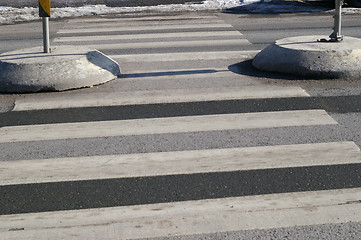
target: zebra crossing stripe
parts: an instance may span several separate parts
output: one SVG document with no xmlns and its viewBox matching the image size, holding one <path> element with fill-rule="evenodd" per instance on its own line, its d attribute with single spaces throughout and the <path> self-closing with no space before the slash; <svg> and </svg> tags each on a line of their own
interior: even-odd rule
<svg viewBox="0 0 361 240">
<path fill-rule="evenodd" d="M 80 23 L 72 23 L 72 21 L 69 21 L 67 28 L 72 29 L 80 29 L 93 28 L 96 24 L 96 28 L 105 27 L 109 27 L 138 26 L 136 27 L 145 26 L 149 26 L 147 27 L 151 28 L 154 26 L 165 26 L 174 25 L 174 26 L 182 24 L 200 24 L 198 25 L 207 24 L 226 24 L 224 20 L 218 19 L 181 19 L 183 20 L 175 21 L 156 21 L 158 22 L 152 21 L 127 21 L 115 20 L 111 22 L 83 23 L 79 24 Z"/>
<path fill-rule="evenodd" d="M 272 98 L 301 97 L 310 97 L 302 88 L 296 87 L 282 87 L 260 86 L 244 86 L 246 87 L 234 88 L 227 88 L 217 89 L 213 88 L 191 89 L 164 90 L 144 91 L 116 92 L 103 92 L 88 94 L 89 93 L 75 95 L 70 98 L 66 95 L 55 96 L 51 98 L 43 99 L 41 101 L 36 97 L 33 98 L 29 97 L 21 99 L 16 99 L 13 111 L 24 111 L 33 110 L 54 109 L 65 108 L 88 107 L 113 106 L 128 105 L 156 104 L 165 103 L 198 102 L 224 100 L 249 99 Z"/>
<path fill-rule="evenodd" d="M 60 29 L 57 34 L 66 34 L 70 33 L 74 34 L 83 33 L 90 33 L 111 32 L 133 31 L 145 31 L 150 30 L 150 26 L 133 26 L 127 27 L 122 27 L 99 28 L 75 29 L 68 28 L 66 29 Z M 153 26 L 152 25 L 151 30 L 171 30 L 178 29 L 176 30 L 185 29 L 195 29 L 216 28 L 233 28 L 233 26 L 229 24 L 222 23 L 220 24 L 193 24 L 169 25 Z"/>
<path fill-rule="evenodd" d="M 170 38 L 175 38 L 180 39 L 178 38 L 201 37 L 225 37 L 238 36 L 242 36 L 243 34 L 237 31 L 215 31 L 205 32 L 199 31 L 201 32 L 186 32 L 164 33 L 141 34 L 123 35 L 113 35 L 91 36 L 83 36 L 63 37 L 59 37 L 54 40 L 54 42 L 80 42 L 95 41 L 126 40 L 147 39 Z"/>
<path fill-rule="evenodd" d="M 121 136 L 176 133 L 208 131 L 233 130 L 260 128 L 267 128 L 297 126 L 325 125 L 332 124 L 338 124 L 323 110 L 302 110 L 298 111 L 267 112 L 259 113 L 252 113 L 230 114 L 180 117 L 160 118 L 124 120 L 75 123 L 51 124 L 24 126 L 4 127 L 0 129 L 1 143 L 11 142 L 32 141 L 40 141 L 64 139 L 95 138 L 100 137 Z"/>
<path fill-rule="evenodd" d="M 9 185 L 67 181 L 93 180 L 102 179 L 158 176 L 167 175 L 235 171 L 297 167 L 361 163 L 360 149 L 352 142 L 333 142 L 324 143 L 289 145 L 220 149 L 184 151 L 117 155 L 48 159 L 0 162 L 0 168 L 3 172 L 0 176 L 0 186 Z"/>
<path fill-rule="evenodd" d="M 129 62 L 144 62 L 167 61 L 175 61 L 198 60 L 212 60 L 243 59 L 252 56 L 258 53 L 260 51 L 256 50 L 257 51 L 235 51 L 213 52 L 187 52 L 167 54 L 168 53 L 148 54 L 144 54 L 122 55 L 108 55 L 113 59 L 118 61 Z"/>
<path fill-rule="evenodd" d="M 166 21 L 179 20 L 184 20 L 184 19 L 188 20 L 209 19 L 207 20 L 219 19 L 217 16 L 213 15 L 205 15 L 201 16 L 197 15 L 181 15 L 171 16 L 163 15 L 165 16 L 160 16 L 142 17 L 142 16 L 134 18 L 130 17 L 110 18 L 95 18 L 97 19 L 92 18 L 84 19 L 85 18 L 77 19 L 72 19 L 68 22 L 75 23 L 89 23 L 110 22 L 125 22 L 132 21 L 136 22 L 153 21 L 153 22 L 157 21 L 161 21 L 168 20 Z"/>
<path fill-rule="evenodd" d="M 225 39 L 223 40 L 202 40 L 184 41 L 154 42 L 132 43 L 120 43 L 98 44 L 82 44 L 82 45 L 90 48 L 101 49 L 109 49 L 107 50 L 116 49 L 129 49 L 152 48 L 161 48 L 184 47 L 190 47 L 213 46 L 220 46 L 243 45 L 248 45 L 251 43 L 246 39 Z"/>
<path fill-rule="evenodd" d="M 0 216 L 0 234 L 5 239 L 34 239 L 43 240 L 51 238 L 62 239 L 70 239 L 75 237 L 79 239 L 101 239 L 105 237 L 109 239 L 129 239 L 187 235 L 258 229 L 266 229 L 325 224 L 355 222 L 361 222 L 361 202 L 361 188 L 352 188 L 350 189 L 342 189 L 319 191 L 273 194 L 217 199 L 128 206 L 105 208 L 23 214 L 5 215 Z"/>
</svg>

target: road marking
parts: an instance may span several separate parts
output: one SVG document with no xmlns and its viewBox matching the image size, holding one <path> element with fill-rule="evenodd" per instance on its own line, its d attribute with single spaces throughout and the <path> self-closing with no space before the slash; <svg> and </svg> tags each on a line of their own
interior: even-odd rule
<svg viewBox="0 0 361 240">
<path fill-rule="evenodd" d="M 63 37 L 55 38 L 54 42 L 78 42 L 95 41 L 118 40 L 126 40 L 147 39 L 170 38 L 177 38 L 202 37 L 221 37 L 238 36 L 242 36 L 241 32 L 235 31 L 214 31 L 210 32 L 183 32 L 169 33 L 143 34 L 121 35 L 113 35 L 91 36 L 85 36 Z"/>
<path fill-rule="evenodd" d="M 1 173 L 0 178 L 0 185 L 30 184 L 37 183 L 88 180 L 155 176 L 168 175 L 234 171 L 298 167 L 361 163 L 360 149 L 352 142 L 333 142 L 324 143 L 289 145 L 252 147 L 185 151 L 132 154 L 98 156 L 32 160 L 0 162 Z"/>
<path fill-rule="evenodd" d="M 325 224 L 355 222 L 361 222 L 361 188 L 344 189 L 320 191 L 274 194 L 206 200 L 167 203 L 80 210 L 63 211 L 7 215 L 0 216 L 0 228 L 1 236 L 5 239 L 70 239 L 75 237 L 79 239 L 98 239 L 102 238 L 115 239 L 144 238 L 200 234 L 257 229 L 266 229 Z"/>
<path fill-rule="evenodd" d="M 107 28 L 116 27 L 129 27 L 134 26 L 138 27 L 143 26 L 149 26 L 147 27 L 151 28 L 154 26 L 166 26 L 175 25 L 173 26 L 181 25 L 200 24 L 198 25 L 207 24 L 226 24 L 225 21 L 218 19 L 183 19 L 182 20 L 170 21 L 167 20 L 163 21 L 162 20 L 156 21 L 116 21 L 108 22 L 86 23 L 82 23 L 80 24 L 70 21 L 66 27 L 68 29 L 79 29 L 94 28 L 95 25 L 97 29 L 98 28 L 105 27 Z"/>
<path fill-rule="evenodd" d="M 1 143 L 11 142 L 32 141 L 40 141 L 64 139 L 95 138 L 99 137 L 122 136 L 156 134 L 178 133 L 208 131 L 229 130 L 284 127 L 338 124 L 323 110 L 306 110 L 302 111 L 288 111 L 274 112 L 252 113 L 230 114 L 195 116 L 160 118 L 108 121 L 74 123 L 52 124 L 21 126 L 4 127 L 0 128 Z"/>
<path fill-rule="evenodd" d="M 229 24 L 225 24 L 224 23 L 220 24 L 195 24 L 173 25 L 153 26 L 152 25 L 151 30 L 149 26 L 141 26 L 119 27 L 103 28 L 71 29 L 70 28 L 64 29 L 60 29 L 57 34 L 65 34 L 70 33 L 74 34 L 81 33 L 90 33 L 111 32 L 133 31 L 161 30 L 188 29 L 195 29 L 216 28 L 233 28 L 233 26 Z"/>
<path fill-rule="evenodd" d="M 247 45 L 252 44 L 246 39 L 227 39 L 225 40 L 208 40 L 180 41 L 158 42 L 154 42 L 132 43 L 117 43 L 101 44 L 103 43 L 95 44 L 82 44 L 82 45 L 90 48 L 101 49 L 129 49 L 152 48 L 161 48 L 184 47 L 190 47 L 213 46 L 218 46 L 241 45 Z"/>
<path fill-rule="evenodd" d="M 88 23 L 109 22 L 114 22 L 133 21 L 137 22 L 150 21 L 161 21 L 165 20 L 169 21 L 174 20 L 188 20 L 209 19 L 219 19 L 217 16 L 211 15 L 198 16 L 194 15 L 195 16 L 181 15 L 177 15 L 175 16 L 162 16 L 142 17 L 142 16 L 134 18 L 130 17 L 110 18 L 92 18 L 84 19 L 86 18 L 77 19 L 73 19 L 69 20 L 69 23 Z"/>
<path fill-rule="evenodd" d="M 27 97 L 15 100 L 15 106 L 13 111 L 19 111 L 66 108 L 87 107 L 109 106 L 130 105 L 169 103 L 192 102 L 226 100 L 247 99 L 274 98 L 299 97 L 310 97 L 301 87 L 285 87 L 263 86 L 246 86 L 239 88 L 223 88 L 219 89 L 211 88 L 189 89 L 164 90 L 144 91 L 116 92 L 86 93 L 69 96 L 67 95 L 59 95 L 49 98 Z"/>
<path fill-rule="evenodd" d="M 146 54 L 121 55 L 109 55 L 109 57 L 118 61 L 131 62 L 145 62 L 168 61 L 175 61 L 198 60 L 215 60 L 220 59 L 218 60 L 237 59 L 242 59 L 253 56 L 259 52 L 258 50 L 254 51 L 235 51 L 213 52 L 192 52 L 174 53 L 170 54 L 168 53 Z"/>
</svg>

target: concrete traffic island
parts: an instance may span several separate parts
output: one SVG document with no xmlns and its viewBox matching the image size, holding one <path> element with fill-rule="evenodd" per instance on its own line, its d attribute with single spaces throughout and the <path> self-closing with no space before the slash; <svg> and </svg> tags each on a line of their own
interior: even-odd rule
<svg viewBox="0 0 361 240">
<path fill-rule="evenodd" d="M 361 39 L 350 37 L 344 37 L 342 41 L 337 42 L 317 41 L 321 39 L 328 39 L 328 36 L 301 36 L 299 37 L 292 37 L 279 40 L 274 44 L 267 47 L 258 54 L 253 60 L 253 66 L 260 70 L 283 73 L 315 78 L 361 78 Z"/>
<path fill-rule="evenodd" d="M 79 46 L 53 46 L 50 53 L 44 53 L 42 47 L 23 49 L 5 53 L 0 55 L 0 92 L 11 93 L 35 92 L 48 91 L 61 91 L 86 87 L 102 84 L 114 79 L 120 75 L 120 68 L 118 63 L 97 50 Z"/>
</svg>

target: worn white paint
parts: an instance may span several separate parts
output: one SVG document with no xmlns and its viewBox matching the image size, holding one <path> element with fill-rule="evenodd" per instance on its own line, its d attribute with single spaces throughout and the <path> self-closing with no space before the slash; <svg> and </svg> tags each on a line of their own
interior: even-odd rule
<svg viewBox="0 0 361 240">
<path fill-rule="evenodd" d="M 244 59 L 249 58 L 257 54 L 260 51 L 226 51 L 222 52 L 196 52 L 174 53 L 170 54 L 168 53 L 146 54 L 121 55 L 108 55 L 113 59 L 117 60 L 120 64 L 124 62 L 126 63 L 133 62 L 147 62 L 168 61 L 166 62 L 173 61 L 185 61 L 190 60 L 188 61 L 201 60 L 216 60 L 239 59 Z"/>
<path fill-rule="evenodd" d="M 127 120 L 106 121 L 92 122 L 53 124 L 49 124 L 25 126 L 16 126 L 0 128 L 0 142 L 42 141 L 45 140 L 70 139 L 89 138 L 117 136 L 176 133 L 241 129 L 264 128 L 270 128 L 292 126 L 301 126 L 337 124 L 324 110 L 303 110 L 301 111 L 285 111 L 275 112 L 253 113 L 229 114 L 176 117 Z"/>
<path fill-rule="evenodd" d="M 177 25 L 182 24 L 186 25 L 193 24 L 225 24 L 225 21 L 224 21 L 220 19 L 191 19 L 187 20 L 183 19 L 179 19 L 174 21 L 170 20 L 166 20 L 134 21 L 122 21 L 118 18 L 119 19 L 115 19 L 112 21 L 99 21 L 95 23 L 93 22 L 85 22 L 81 24 L 77 23 L 70 22 L 66 27 L 66 28 L 71 29 L 75 29 L 94 28 L 96 25 L 96 28 L 105 27 L 109 28 L 112 27 L 122 27 L 127 26 L 125 27 L 136 26 L 148 26 L 148 30 L 152 28 L 154 26 L 158 26 Z"/>
<path fill-rule="evenodd" d="M 60 34 L 71 33 L 90 33 L 111 32 L 133 31 L 145 31 L 150 30 L 148 26 L 131 26 L 129 27 L 125 26 L 122 26 L 118 27 L 110 27 L 106 28 L 106 27 L 99 28 L 77 29 L 73 29 L 69 28 L 65 29 L 61 29 L 57 32 Z M 151 30 L 158 30 L 189 29 L 195 29 L 216 28 L 233 28 L 233 26 L 229 24 L 221 23 L 217 23 L 215 24 L 187 24 L 171 25 L 167 25 L 153 26 L 152 25 Z"/>
<path fill-rule="evenodd" d="M 219 46 L 242 45 L 248 45 L 251 43 L 246 39 L 226 39 L 222 40 L 200 40 L 186 41 L 154 42 L 129 43 L 124 43 L 92 44 L 81 44 L 89 48 L 102 49 L 100 50 L 109 49 L 128 49 L 151 48 L 161 48 L 184 47 L 190 47 L 213 46 Z"/>
<path fill-rule="evenodd" d="M 59 37 L 54 40 L 54 42 L 60 42 L 64 43 L 71 42 L 76 42 L 99 41 L 123 40 L 155 39 L 172 38 L 180 39 L 182 38 L 201 37 L 223 37 L 238 36 L 242 36 L 241 32 L 235 31 L 217 31 L 203 32 L 186 32 L 164 33 L 138 34 L 124 35 L 110 35 L 88 36 L 81 36 L 63 37 Z"/>
<path fill-rule="evenodd" d="M 218 89 L 212 88 L 190 89 L 164 90 L 142 91 L 118 92 L 80 93 L 70 97 L 67 95 L 60 95 L 40 98 L 36 96 L 27 96 L 16 99 L 13 111 L 39 110 L 42 109 L 68 108 L 85 107 L 111 106 L 167 103 L 193 102 L 206 101 L 228 100 L 245 99 L 274 98 L 299 97 L 306 97 L 310 96 L 301 88 L 297 87 L 283 87 L 261 86 L 247 86 L 240 88 L 226 88 Z"/>
<path fill-rule="evenodd" d="M 184 20 L 182 19 L 192 20 L 205 19 L 210 20 L 219 19 L 217 16 L 213 15 L 192 15 L 186 14 L 188 15 L 176 15 L 170 16 L 172 15 L 156 16 L 143 16 L 131 17 L 109 18 L 85 18 L 73 19 L 69 20 L 69 23 L 89 23 L 110 22 L 137 22 L 152 21 L 152 22 L 156 21 L 160 21 L 162 22 L 166 20 L 169 21 L 174 20 L 178 20 L 174 22 L 179 23 L 179 20 Z"/>
<path fill-rule="evenodd" d="M 199 234 L 254 229 L 265 229 L 335 223 L 361 222 L 361 188 L 323 191 L 275 194 L 241 197 L 207 200 L 179 202 L 107 208 L 68 211 L 7 215 L 0 216 L 0 229 L 1 237 L 6 240 L 33 239 L 41 240 L 54 239 L 89 239 L 123 239 L 170 236 Z"/>
<path fill-rule="evenodd" d="M 359 148 L 352 142 L 333 142 L 325 143 L 255 147 L 241 148 L 219 149 L 150 153 L 82 157 L 47 159 L 18 161 L 0 162 L 0 185 L 29 184 L 35 183 L 69 181 L 102 179 L 157 176 L 162 175 L 189 174 L 200 173 L 234 171 L 311 166 L 330 165 L 340 164 L 361 163 L 361 156 Z"/>
</svg>

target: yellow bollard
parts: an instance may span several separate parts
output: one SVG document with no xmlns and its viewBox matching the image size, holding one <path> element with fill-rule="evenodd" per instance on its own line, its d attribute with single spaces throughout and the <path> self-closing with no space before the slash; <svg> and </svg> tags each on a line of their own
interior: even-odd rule
<svg viewBox="0 0 361 240">
<path fill-rule="evenodd" d="M 50 7 L 50 0 L 39 0 L 39 16 L 42 17 L 50 17 L 51 12 Z"/>
<path fill-rule="evenodd" d="M 39 16 L 42 17 L 43 27 L 43 37 L 44 53 L 50 53 L 50 45 L 49 26 L 49 19 L 51 11 L 50 10 L 50 0 L 39 0 Z"/>
</svg>

